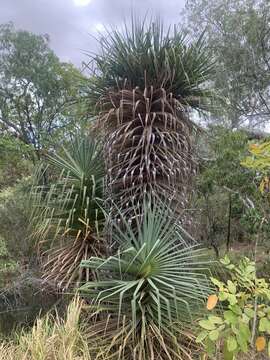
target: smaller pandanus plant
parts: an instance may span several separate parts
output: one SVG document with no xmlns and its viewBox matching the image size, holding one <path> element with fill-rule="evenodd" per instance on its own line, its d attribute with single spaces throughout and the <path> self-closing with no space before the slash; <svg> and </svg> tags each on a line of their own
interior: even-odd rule
<svg viewBox="0 0 270 360">
<path fill-rule="evenodd" d="M 113 222 L 113 241 L 120 247 L 113 256 L 106 258 L 94 257 L 82 262 L 82 267 L 97 272 L 99 281 L 91 281 L 82 286 L 80 290 L 84 296 L 90 300 L 90 307 L 93 323 L 88 328 L 90 345 L 96 359 L 107 359 L 170 360 L 193 360 L 195 353 L 201 351 L 196 343 L 193 331 L 194 321 L 204 312 L 205 304 L 209 294 L 213 291 L 207 277 L 209 264 L 206 258 L 206 253 L 193 242 L 181 226 L 166 204 L 159 204 L 147 197 L 143 202 L 143 215 L 141 221 L 137 221 L 137 227 L 122 219 L 124 226 L 120 228 L 117 223 Z"/>
<path fill-rule="evenodd" d="M 107 251 L 101 235 L 104 219 L 104 215 L 101 209 L 103 192 L 104 167 L 99 144 L 91 137 L 79 137 L 74 140 L 69 149 L 64 148 L 62 155 L 56 155 L 48 157 L 49 169 L 53 168 L 57 175 L 50 179 L 49 185 L 34 185 L 31 194 L 33 209 L 32 220 L 34 228 L 33 235 L 36 239 L 41 257 L 44 283 L 55 286 L 62 291 L 89 280 L 93 274 L 79 267 L 82 260 L 86 260 L 91 256 L 100 256 Z"/>
</svg>

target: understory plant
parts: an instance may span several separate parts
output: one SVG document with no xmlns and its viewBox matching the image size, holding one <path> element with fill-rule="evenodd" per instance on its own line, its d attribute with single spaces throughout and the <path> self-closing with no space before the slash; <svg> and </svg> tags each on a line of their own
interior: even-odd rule
<svg viewBox="0 0 270 360">
<path fill-rule="evenodd" d="M 12 258 L 8 250 L 4 239 L 0 236 L 0 288 L 4 287 L 6 284 L 10 282 L 10 278 L 18 271 L 18 266 L 17 262 L 13 259 Z"/>
<path fill-rule="evenodd" d="M 250 154 L 242 163 L 243 166 L 257 171 L 260 182 L 259 187 L 260 192 L 264 196 L 270 201 L 269 195 L 270 185 L 270 141 L 265 141 L 258 144 L 254 143 L 250 144 L 249 150 Z"/>
<path fill-rule="evenodd" d="M 82 262 L 81 266 L 96 272 L 99 280 L 88 282 L 80 288 L 81 294 L 89 299 L 92 324 L 88 329 L 88 334 L 91 348 L 97 358 L 146 360 L 181 359 L 194 359 L 201 351 L 195 341 L 193 325 L 193 320 L 201 316 L 205 302 L 210 291 L 210 285 L 207 277 L 209 261 L 206 261 L 204 251 L 194 243 L 180 225 L 179 220 L 175 218 L 166 205 L 161 205 L 147 199 L 143 202 L 143 217 L 137 217 L 136 229 L 130 221 L 123 220 L 124 228 L 118 226 L 117 222 L 113 223 L 113 240 L 119 245 L 119 249 L 114 255 L 107 258 L 92 257 L 88 260 Z"/>
<path fill-rule="evenodd" d="M 99 144 L 90 136 L 76 137 L 69 148 L 63 148 L 63 153 L 48 157 L 49 170 L 42 168 L 37 177 L 37 183 L 33 186 L 31 195 L 33 210 L 32 216 L 33 235 L 36 239 L 43 265 L 43 277 L 45 282 L 64 290 L 81 282 L 90 280 L 91 273 L 79 267 L 81 261 L 87 259 L 93 255 L 100 255 L 104 253 L 105 247 L 101 234 L 104 218 L 101 208 L 103 193 L 104 166 Z M 55 176 L 46 180 L 47 172 L 49 173 L 53 168 Z M 44 177 L 47 182 L 44 184 Z"/>
<path fill-rule="evenodd" d="M 229 279 L 225 282 L 212 277 L 211 279 L 216 288 L 216 292 L 208 298 L 207 307 L 210 314 L 198 323 L 202 330 L 197 338 L 197 342 L 204 345 L 206 353 L 213 359 L 219 358 L 217 354 L 221 352 L 220 359 L 228 360 L 241 358 L 240 355 L 246 354 L 252 351 L 259 352 L 266 352 L 270 358 L 270 284 L 264 279 L 257 278 L 256 273 L 255 263 L 247 258 L 242 258 L 238 264 L 232 263 L 227 255 L 221 262 L 227 272 Z"/>
<path fill-rule="evenodd" d="M 69 305 L 65 319 L 63 319 L 57 314 L 55 315 L 49 314 L 42 318 L 38 318 L 36 322 L 31 330 L 24 330 L 18 333 L 13 341 L 11 339 L 8 343 L 2 342 L 0 345 L 0 360 L 75 360 L 91 360 L 90 350 L 86 341 L 85 335 L 86 331 L 85 325 L 80 320 L 83 303 L 79 298 L 75 298 Z"/>
</svg>

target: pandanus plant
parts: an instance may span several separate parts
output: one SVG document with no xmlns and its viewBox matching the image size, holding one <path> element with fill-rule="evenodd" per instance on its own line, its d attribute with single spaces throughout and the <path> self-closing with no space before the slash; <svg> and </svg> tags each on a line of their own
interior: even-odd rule
<svg viewBox="0 0 270 360">
<path fill-rule="evenodd" d="M 124 228 L 118 226 L 118 222 L 113 222 L 113 239 L 119 246 L 118 252 L 106 259 L 95 257 L 81 263 L 82 267 L 97 272 L 99 281 L 91 281 L 81 287 L 81 293 L 91 301 L 92 323 L 88 328 L 89 342 L 95 359 L 173 360 L 194 359 L 199 356 L 200 350 L 195 341 L 193 329 L 194 322 L 202 313 L 210 289 L 207 277 L 209 262 L 205 260 L 205 254 L 190 238 L 173 216 L 167 205 L 160 205 L 148 198 L 143 203 L 143 214 L 142 221 L 137 217 L 136 228 L 123 218 Z"/>
<path fill-rule="evenodd" d="M 33 235 L 37 240 L 40 255 L 42 260 L 43 276 L 45 283 L 55 285 L 62 290 L 69 288 L 77 284 L 91 279 L 90 272 L 79 267 L 81 261 L 90 257 L 104 254 L 106 250 L 101 234 L 104 218 L 103 212 L 101 209 L 103 193 L 104 166 L 99 144 L 91 137 L 82 136 L 75 139 L 68 149 L 63 148 L 62 153 L 48 157 L 49 170 L 45 170 L 54 174 L 48 185 L 38 185 L 39 180 L 43 178 L 41 172 L 37 171 L 37 179 L 31 191 L 31 197 L 33 212 L 31 217 L 34 230 Z M 44 165 L 41 170 L 44 171 Z"/>
<path fill-rule="evenodd" d="M 101 53 L 92 58 L 94 73 L 88 85 L 90 105 L 94 105 L 98 113 L 98 129 L 103 130 L 107 181 L 107 193 L 114 212 L 117 207 L 129 217 L 137 204 L 140 208 L 145 193 L 160 199 L 169 199 L 174 208 L 183 209 L 186 203 L 191 176 L 194 169 L 192 149 L 192 134 L 196 127 L 189 115 L 191 109 L 205 109 L 210 93 L 205 86 L 212 72 L 213 66 L 205 49 L 202 38 L 192 43 L 176 29 L 165 32 L 162 23 L 158 21 L 147 26 L 146 22 L 133 21 L 131 29 L 109 31 L 101 39 Z"/>
</svg>

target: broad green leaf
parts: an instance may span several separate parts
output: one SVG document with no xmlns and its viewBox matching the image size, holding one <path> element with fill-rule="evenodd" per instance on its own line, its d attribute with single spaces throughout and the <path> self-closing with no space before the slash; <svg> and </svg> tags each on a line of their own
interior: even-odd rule
<svg viewBox="0 0 270 360">
<path fill-rule="evenodd" d="M 243 338 L 248 341 L 251 337 L 251 333 L 249 327 L 246 323 L 242 322 L 239 322 L 239 330 L 242 338 Z"/>
<path fill-rule="evenodd" d="M 204 330 L 201 332 L 200 332 L 196 339 L 197 344 L 198 343 L 201 343 L 208 335 L 208 331 Z"/>
<path fill-rule="evenodd" d="M 226 325 L 224 324 L 218 327 L 219 332 L 223 331 L 226 327 Z"/>
<path fill-rule="evenodd" d="M 241 319 L 242 321 L 243 322 L 247 324 L 249 324 L 250 323 L 252 319 L 247 316 L 246 314 L 243 314 Z"/>
<path fill-rule="evenodd" d="M 234 352 L 237 348 L 237 342 L 235 337 L 233 336 L 229 336 L 226 343 L 227 343 L 227 348 L 229 352 Z"/>
<path fill-rule="evenodd" d="M 268 314 L 266 315 L 270 315 L 270 307 L 267 306 L 265 310 L 265 312 Z"/>
<path fill-rule="evenodd" d="M 264 317 L 260 319 L 259 324 L 259 331 L 264 332 L 270 333 L 270 320 L 265 317 Z"/>
<path fill-rule="evenodd" d="M 245 308 L 244 311 L 246 315 L 250 318 L 253 318 L 255 313 L 253 309 L 249 308 Z"/>
<path fill-rule="evenodd" d="M 226 344 L 223 349 L 223 352 L 224 360 L 234 360 L 234 353 L 228 351 L 227 346 Z"/>
<path fill-rule="evenodd" d="M 228 289 L 231 294 L 236 294 L 236 287 L 234 283 L 230 280 L 228 280 L 227 283 Z"/>
<path fill-rule="evenodd" d="M 238 320 L 237 316 L 230 310 L 228 310 L 224 312 L 224 316 L 225 320 L 227 320 L 230 324 L 234 325 L 237 324 Z"/>
<path fill-rule="evenodd" d="M 231 325 L 231 329 L 234 334 L 237 335 L 239 334 L 239 328 L 235 325 Z"/>
<path fill-rule="evenodd" d="M 210 279 L 212 283 L 218 287 L 219 287 L 219 289 L 223 288 L 224 286 L 224 284 L 222 282 L 215 278 L 211 277 Z"/>
<path fill-rule="evenodd" d="M 209 336 L 210 340 L 215 341 L 219 338 L 219 334 L 220 334 L 218 330 L 216 329 L 217 330 L 212 330 L 209 334 Z"/>
<path fill-rule="evenodd" d="M 208 319 L 209 321 L 214 324 L 223 324 L 223 319 L 220 317 L 215 316 L 211 315 L 208 317 Z"/>
<path fill-rule="evenodd" d="M 224 301 L 228 299 L 228 295 L 230 295 L 226 292 L 220 292 L 219 295 L 219 299 L 220 301 Z"/>
<path fill-rule="evenodd" d="M 248 344 L 247 339 L 245 339 L 241 334 L 237 334 L 239 335 L 236 335 L 237 341 L 242 351 L 242 352 L 246 353 L 248 350 Z"/>
<path fill-rule="evenodd" d="M 208 330 L 212 330 L 216 329 L 216 327 L 211 321 L 207 320 L 203 320 L 199 321 L 199 324 L 203 329 Z"/>
<path fill-rule="evenodd" d="M 210 355 L 213 355 L 215 352 L 215 343 L 208 338 L 206 338 L 205 345 L 206 352 Z"/>
<path fill-rule="evenodd" d="M 235 295 L 233 294 L 228 294 L 228 300 L 230 304 L 230 305 L 234 305 L 237 304 L 237 299 Z"/>
<path fill-rule="evenodd" d="M 240 306 L 236 305 L 231 305 L 229 306 L 230 310 L 231 310 L 237 315 L 242 315 L 242 308 L 241 310 Z"/>
</svg>

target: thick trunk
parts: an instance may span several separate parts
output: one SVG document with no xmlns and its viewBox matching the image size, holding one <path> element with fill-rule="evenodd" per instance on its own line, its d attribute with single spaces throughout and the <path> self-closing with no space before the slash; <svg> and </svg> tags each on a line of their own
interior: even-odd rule
<svg viewBox="0 0 270 360">
<path fill-rule="evenodd" d="M 162 88 L 155 89 L 148 87 L 142 91 L 138 88 L 111 93 L 106 107 L 100 120 L 105 130 L 105 158 L 108 175 L 107 183 L 109 196 L 112 200 L 111 207 L 118 215 L 120 210 L 129 219 L 135 215 L 131 213 L 135 207 L 139 212 L 146 194 L 164 201 L 169 201 L 178 212 L 183 211 L 186 205 L 192 177 L 193 165 L 190 136 L 191 138 L 192 125 L 182 105 Z"/>
</svg>

